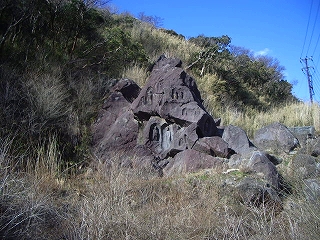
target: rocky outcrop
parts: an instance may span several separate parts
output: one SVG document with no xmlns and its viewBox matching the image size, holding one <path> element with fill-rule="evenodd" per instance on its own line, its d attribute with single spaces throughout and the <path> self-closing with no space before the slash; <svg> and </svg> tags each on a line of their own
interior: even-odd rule
<svg viewBox="0 0 320 240">
<path fill-rule="evenodd" d="M 260 204 L 268 202 L 278 203 L 282 202 L 276 190 L 271 186 L 267 185 L 263 182 L 262 182 L 258 179 L 247 177 L 240 181 L 239 182 L 235 187 L 236 192 L 241 201 L 245 204 L 259 206 Z"/>
<path fill-rule="evenodd" d="M 92 125 L 92 135 L 93 137 L 92 142 L 94 155 L 101 161 L 108 161 L 110 158 L 110 153 L 115 151 L 120 152 L 125 152 L 129 149 L 133 150 L 136 146 L 136 140 L 138 136 L 139 128 L 139 124 L 131 110 L 131 103 L 138 95 L 140 91 L 140 87 L 130 79 L 122 79 L 114 86 L 109 97 L 105 100 L 102 108 L 99 113 L 97 121 Z"/>
<path fill-rule="evenodd" d="M 148 81 L 142 89 L 135 83 L 128 79 L 122 79 L 114 86 L 109 96 L 106 98 L 97 120 L 92 126 L 93 140 L 93 152 L 98 160 L 108 162 L 115 152 L 121 155 L 119 165 L 130 167 L 139 167 L 148 165 L 159 172 L 161 176 L 171 176 L 177 174 L 196 172 L 202 169 L 209 169 L 215 172 L 228 172 L 228 169 L 234 169 L 250 174 L 251 177 L 235 185 L 247 202 L 251 202 L 253 198 L 258 199 L 263 195 L 269 194 L 272 199 L 276 198 L 275 194 L 279 188 L 279 175 L 275 165 L 282 162 L 269 153 L 282 151 L 288 153 L 299 145 L 298 139 L 284 126 L 279 123 L 275 123 L 260 130 L 256 134 L 253 142 L 250 141 L 245 131 L 235 125 L 220 126 L 221 119 L 214 119 L 205 108 L 195 80 L 182 69 L 182 62 L 178 59 L 169 59 L 161 56 L 154 66 Z M 244 188 L 250 189 L 247 191 L 241 190 Z M 133 154 L 137 158 L 132 158 Z"/>
<path fill-rule="evenodd" d="M 196 135 L 203 137 L 213 136 L 217 130 L 214 119 L 208 113 L 202 104 L 202 100 L 198 89 L 194 79 L 187 74 L 183 69 L 179 67 L 182 64 L 178 61 L 174 61 L 170 59 L 161 58 L 155 66 L 147 83 L 141 91 L 139 95 L 132 104 L 132 110 L 136 117 L 141 121 L 148 121 L 152 116 L 156 116 L 166 121 L 170 125 L 175 124 L 185 129 L 190 128 L 188 132 L 196 131 Z"/>
<path fill-rule="evenodd" d="M 140 122 L 141 126 L 140 133 L 136 144 L 146 146 L 152 151 L 154 157 L 159 161 L 170 157 L 172 158 L 178 153 L 188 149 L 192 149 L 201 144 L 199 139 L 206 138 L 202 145 L 215 156 L 227 155 L 228 148 L 226 142 L 222 147 L 222 138 L 219 144 L 217 138 L 209 139 L 217 134 L 216 124 L 212 116 L 207 112 L 202 103 L 203 101 L 194 79 L 185 72 L 181 67 L 181 61 L 177 59 L 168 59 L 162 56 L 155 65 L 148 81 L 137 97 L 132 103 L 131 107 L 136 119 Z"/>
<path fill-rule="evenodd" d="M 299 146 L 299 141 L 290 131 L 287 127 L 277 122 L 262 128 L 255 133 L 254 139 L 253 141 L 256 146 L 266 151 L 270 151 L 272 152 L 279 153 L 283 152 L 288 153 L 293 150 L 297 147 Z"/>
</svg>

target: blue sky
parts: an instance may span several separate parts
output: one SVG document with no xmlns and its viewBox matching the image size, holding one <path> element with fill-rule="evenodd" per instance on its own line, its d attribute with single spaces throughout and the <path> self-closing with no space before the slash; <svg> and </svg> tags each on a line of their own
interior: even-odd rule
<svg viewBox="0 0 320 240">
<path fill-rule="evenodd" d="M 171 29 L 187 37 L 195 37 L 201 34 L 211 37 L 216 37 L 224 35 L 228 35 L 232 40 L 231 44 L 251 50 L 255 53 L 265 54 L 279 60 L 280 64 L 286 68 L 285 73 L 287 82 L 293 83 L 293 94 L 303 101 L 310 101 L 307 77 L 302 70 L 303 66 L 300 62 L 300 58 L 313 57 L 313 61 L 308 60 L 310 67 L 309 69 L 313 76 L 314 100 L 320 101 L 320 0 L 200 0 L 196 1 L 184 0 L 165 0 L 157 1 L 135 0 L 112 0 L 109 4 L 115 7 L 119 14 L 126 11 L 135 16 L 142 12 L 146 15 L 159 17 L 163 19 L 162 28 Z"/>
</svg>

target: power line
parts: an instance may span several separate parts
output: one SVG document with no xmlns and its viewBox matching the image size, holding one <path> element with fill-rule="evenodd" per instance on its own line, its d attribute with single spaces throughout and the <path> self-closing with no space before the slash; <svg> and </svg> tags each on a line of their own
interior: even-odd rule
<svg viewBox="0 0 320 240">
<path fill-rule="evenodd" d="M 320 78 L 318 74 L 318 71 L 315 70 L 314 73 L 315 79 L 318 80 L 314 82 L 319 83 L 320 82 Z"/>
<path fill-rule="evenodd" d="M 313 0 L 312 0 L 310 8 L 308 20 L 306 34 L 305 35 L 302 51 L 300 57 L 301 59 L 304 49 L 305 45 L 308 32 L 310 19 L 311 15 L 312 6 L 313 4 Z"/>
<path fill-rule="evenodd" d="M 316 93 L 319 93 L 320 93 L 320 92 L 319 77 L 316 75 L 314 75 L 313 80 L 314 85 L 316 89 Z M 314 94 L 316 95 L 318 94 Z"/>
<path fill-rule="evenodd" d="M 311 73 L 313 76 L 313 82 L 316 87 L 316 93 L 318 93 L 314 95 L 318 96 L 320 92 L 320 78 L 318 70 L 316 66 L 313 66 L 309 69 L 312 69 L 312 73 Z M 312 58 L 311 59 L 311 60 L 314 65 L 314 62 Z"/>
<path fill-rule="evenodd" d="M 319 77 L 318 77 L 315 75 L 314 74 L 313 82 L 316 88 L 315 87 L 316 92 L 315 97 L 317 97 L 318 96 L 320 92 Z"/>
<path fill-rule="evenodd" d="M 320 53 L 317 59 L 318 59 L 316 62 L 315 66 L 317 67 L 320 59 Z"/>
<path fill-rule="evenodd" d="M 313 26 L 311 35 L 307 51 L 307 54 L 305 55 L 309 55 L 308 54 L 312 40 L 315 27 L 317 20 L 318 15 L 320 6 L 320 1 L 319 1 L 317 10 L 316 15 Z"/>
<path fill-rule="evenodd" d="M 320 33 L 319 33 L 316 43 L 314 50 L 312 54 L 313 57 L 316 50 L 320 37 Z"/>
</svg>

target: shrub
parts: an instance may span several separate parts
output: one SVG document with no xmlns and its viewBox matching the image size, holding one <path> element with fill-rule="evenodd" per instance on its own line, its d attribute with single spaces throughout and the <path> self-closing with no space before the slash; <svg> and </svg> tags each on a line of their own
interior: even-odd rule
<svg viewBox="0 0 320 240">
<path fill-rule="evenodd" d="M 69 108 L 67 101 L 69 95 L 66 87 L 62 81 L 59 69 L 58 69 L 53 73 L 37 73 L 31 72 L 25 79 L 23 83 L 24 84 L 26 96 L 30 105 L 30 120 L 30 128 L 38 132 L 43 131 L 43 128 L 50 127 L 61 124 L 65 121 L 68 114 Z M 31 125 L 34 123 L 36 126 Z"/>
</svg>

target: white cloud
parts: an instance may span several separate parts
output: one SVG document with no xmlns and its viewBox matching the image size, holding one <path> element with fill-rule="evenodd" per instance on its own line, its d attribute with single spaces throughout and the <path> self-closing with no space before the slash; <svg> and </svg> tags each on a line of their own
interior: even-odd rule
<svg viewBox="0 0 320 240">
<path fill-rule="evenodd" d="M 259 56 L 263 56 L 267 55 L 270 51 L 271 50 L 267 48 L 263 48 L 265 49 L 255 52 L 254 51 L 254 55 L 255 57 Z"/>
</svg>

